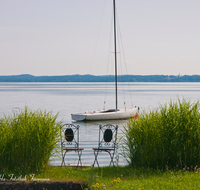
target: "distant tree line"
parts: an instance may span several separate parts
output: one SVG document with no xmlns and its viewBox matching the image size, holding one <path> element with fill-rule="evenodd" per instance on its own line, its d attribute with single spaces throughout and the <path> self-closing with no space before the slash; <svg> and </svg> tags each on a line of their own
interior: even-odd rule
<svg viewBox="0 0 200 190">
<path fill-rule="evenodd" d="M 104 75 L 100 76 L 90 75 L 74 75 L 54 76 L 35 76 L 27 74 L 23 74 L 21 75 L 1 76 L 0 77 L 0 82 L 114 82 L 115 80 L 115 76 L 113 75 Z M 118 78 L 118 82 L 200 82 L 200 75 L 185 75 L 181 76 L 169 75 L 119 75 Z"/>
</svg>

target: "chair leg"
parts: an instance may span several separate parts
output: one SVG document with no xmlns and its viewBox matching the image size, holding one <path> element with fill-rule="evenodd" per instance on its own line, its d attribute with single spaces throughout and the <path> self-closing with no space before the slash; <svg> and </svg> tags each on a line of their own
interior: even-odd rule
<svg viewBox="0 0 200 190">
<path fill-rule="evenodd" d="M 112 162 L 114 167 L 115 166 L 114 163 L 113 158 L 114 160 L 114 153 L 115 153 L 114 151 L 112 155 L 110 152 L 111 158 L 110 166 Z"/>
<path fill-rule="evenodd" d="M 78 166 L 80 162 L 81 168 L 82 166 L 81 158 L 82 152 L 82 150 L 78 150 L 78 157 L 79 157 L 77 165 Z"/>
<path fill-rule="evenodd" d="M 116 152 L 111 153 L 110 151 L 106 151 L 109 153 L 111 159 L 109 167 L 112 163 L 113 165 L 114 167 L 114 160 L 113 162 L 114 154 Z"/>
<path fill-rule="evenodd" d="M 63 156 L 63 153 L 62 155 L 62 159 L 61 168 L 63 164 L 63 162 L 65 167 L 65 163 L 64 159 L 67 152 L 66 150 Z"/>
<path fill-rule="evenodd" d="M 99 168 L 99 164 L 97 158 L 99 151 L 97 150 L 96 152 L 94 149 L 94 154 L 95 158 L 94 162 L 92 166 L 93 169 L 94 166 L 96 162 Z"/>
</svg>

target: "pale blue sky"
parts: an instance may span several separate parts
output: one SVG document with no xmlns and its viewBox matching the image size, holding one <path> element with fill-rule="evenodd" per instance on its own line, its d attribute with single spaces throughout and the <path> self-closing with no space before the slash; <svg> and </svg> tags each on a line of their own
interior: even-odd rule
<svg viewBox="0 0 200 190">
<path fill-rule="evenodd" d="M 111 29 L 112 11 L 112 0 L 0 0 L 0 75 L 14 75 L 21 74 L 44 75 L 92 74 L 97 75 L 114 74 L 114 68 L 107 69 L 108 59 L 108 55 L 113 55 L 112 51 L 109 47 Z M 117 12 L 123 44 L 123 49 L 118 50 L 121 56 L 124 49 L 125 59 L 121 61 L 126 63 L 128 74 L 141 75 L 149 75 L 158 74 L 171 75 L 200 74 L 200 0 L 116 0 Z M 119 74 L 127 74 L 124 70 Z"/>
</svg>

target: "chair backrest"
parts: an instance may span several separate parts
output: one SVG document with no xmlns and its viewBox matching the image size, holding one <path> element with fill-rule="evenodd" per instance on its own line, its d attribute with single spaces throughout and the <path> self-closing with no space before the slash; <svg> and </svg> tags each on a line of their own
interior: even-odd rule
<svg viewBox="0 0 200 190">
<path fill-rule="evenodd" d="M 65 124 L 61 127 L 60 131 L 61 141 L 61 148 L 78 148 L 79 146 L 79 125 L 76 126 L 72 124 Z"/>
<path fill-rule="evenodd" d="M 105 125 L 100 125 L 99 128 L 99 139 L 98 146 L 101 148 L 113 148 L 115 149 L 117 142 L 117 137 L 118 125 L 115 126 L 111 124 L 107 124 Z"/>
</svg>

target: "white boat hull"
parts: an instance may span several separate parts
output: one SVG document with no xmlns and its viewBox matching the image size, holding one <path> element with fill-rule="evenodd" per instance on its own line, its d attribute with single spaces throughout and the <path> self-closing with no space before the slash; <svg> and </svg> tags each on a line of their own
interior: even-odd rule
<svg viewBox="0 0 200 190">
<path fill-rule="evenodd" d="M 133 117 L 138 117 L 139 107 L 135 107 L 135 108 L 124 109 L 112 110 L 108 110 L 92 111 L 83 113 L 71 114 L 72 121 L 73 120 L 79 121 L 88 120 L 112 120 L 121 119 L 125 119 Z"/>
</svg>

